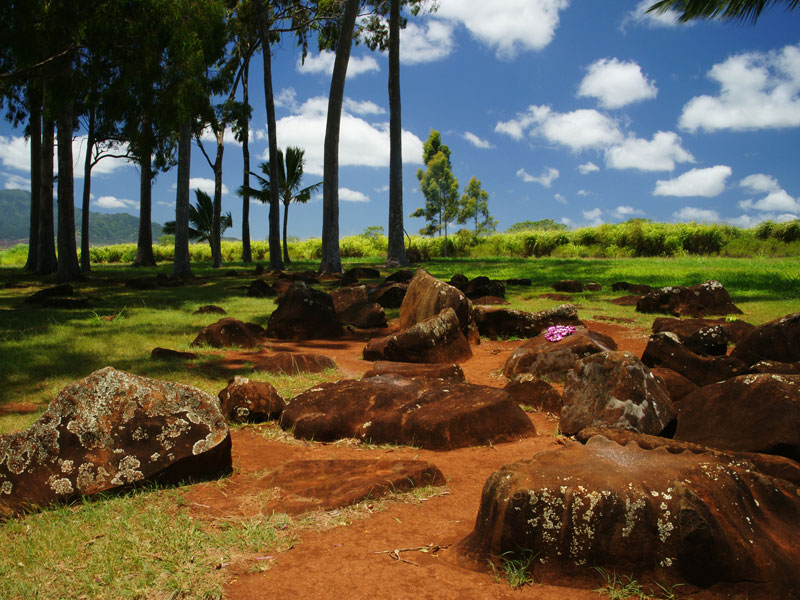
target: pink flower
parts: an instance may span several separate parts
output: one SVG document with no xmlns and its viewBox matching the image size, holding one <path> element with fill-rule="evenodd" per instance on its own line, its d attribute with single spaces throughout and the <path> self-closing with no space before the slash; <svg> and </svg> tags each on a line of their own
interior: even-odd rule
<svg viewBox="0 0 800 600">
<path fill-rule="evenodd" d="M 548 328 L 545 333 L 545 339 L 550 342 L 557 342 L 568 336 L 573 334 L 576 330 L 574 326 L 569 326 L 555 325 Z"/>
</svg>

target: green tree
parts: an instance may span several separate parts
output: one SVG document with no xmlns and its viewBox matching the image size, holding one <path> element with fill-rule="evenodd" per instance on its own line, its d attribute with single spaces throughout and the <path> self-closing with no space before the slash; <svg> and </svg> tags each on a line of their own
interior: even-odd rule
<svg viewBox="0 0 800 600">
<path fill-rule="evenodd" d="M 786 9 L 796 9 L 800 4 L 800 0 L 661 0 L 652 5 L 647 12 L 665 13 L 672 10 L 679 12 L 678 21 L 683 22 L 698 19 L 714 19 L 732 21 L 748 21 L 755 23 L 765 8 L 774 5 L 784 5 Z"/>
<path fill-rule="evenodd" d="M 195 188 L 196 204 L 189 205 L 188 218 L 189 223 L 188 234 L 188 239 L 207 242 L 213 250 L 214 228 L 214 210 L 213 201 L 209 194 Z M 222 232 L 233 226 L 232 215 L 227 213 L 220 218 L 220 231 Z M 161 232 L 168 235 L 176 235 L 176 221 L 166 221 Z"/>
<path fill-rule="evenodd" d="M 506 233 L 517 233 L 534 230 L 545 230 L 549 231 L 553 230 L 562 231 L 568 229 L 567 225 L 555 221 L 551 219 L 541 219 L 543 220 L 532 221 L 528 220 L 515 223 L 506 230 Z"/>
<path fill-rule="evenodd" d="M 423 235 L 444 234 L 445 239 L 444 252 L 447 256 L 447 245 L 448 223 L 458 218 L 460 201 L 458 180 L 453 175 L 450 160 L 450 149 L 441 143 L 441 137 L 438 131 L 432 129 L 429 136 L 423 146 L 423 159 L 426 170 L 418 169 L 417 177 L 420 182 L 420 188 L 425 198 L 425 205 L 412 213 L 410 217 L 424 217 L 428 224 L 426 228 L 419 230 Z"/>
<path fill-rule="evenodd" d="M 472 177 L 467 185 L 461 198 L 460 212 L 458 218 L 458 223 L 463 224 L 470 220 L 474 220 L 474 233 L 478 234 L 495 231 L 497 222 L 489 213 L 488 203 L 489 195 L 487 191 L 482 188 L 480 180 Z"/>
<path fill-rule="evenodd" d="M 278 160 L 278 184 L 277 188 L 278 194 L 284 206 L 283 231 L 283 260 L 287 265 L 291 262 L 288 252 L 288 218 L 289 206 L 291 202 L 306 203 L 310 198 L 311 194 L 321 186 L 321 182 L 306 187 L 301 189 L 301 184 L 304 173 L 304 150 L 300 148 L 291 146 L 286 149 L 285 160 L 283 152 L 279 149 L 277 154 Z M 272 190 L 270 182 L 271 166 L 267 161 L 260 165 L 263 176 L 253 173 L 261 185 L 261 190 L 240 188 L 240 194 L 247 193 L 265 203 L 270 201 Z"/>
</svg>

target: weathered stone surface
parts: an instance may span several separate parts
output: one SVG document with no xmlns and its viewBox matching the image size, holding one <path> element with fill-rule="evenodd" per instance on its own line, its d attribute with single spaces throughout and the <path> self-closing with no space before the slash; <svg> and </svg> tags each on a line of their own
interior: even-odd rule
<svg viewBox="0 0 800 600">
<path fill-rule="evenodd" d="M 721 449 L 774 454 L 800 461 L 800 375 L 753 374 L 741 376 L 701 388 L 683 398 L 681 402 L 675 439 L 693 442 Z"/>
<path fill-rule="evenodd" d="M 469 282 L 469 278 L 462 274 L 459 273 L 452 276 L 448 283 L 450 285 L 462 291 L 463 291 Z"/>
<path fill-rule="evenodd" d="M 423 269 L 418 269 L 415 274 L 409 286 L 400 308 L 400 329 L 406 329 L 437 314 L 447 308 L 452 308 L 459 322 L 461 332 L 468 341 L 473 342 L 474 315 L 472 303 L 460 290 L 448 284 L 433 277 Z"/>
<path fill-rule="evenodd" d="M 650 578 L 669 584 L 687 582 L 725 596 L 734 589 L 754 600 L 792 597 L 800 592 L 797 566 L 800 562 L 800 545 L 786 542 L 800 536 L 800 496 L 795 485 L 781 479 L 769 477 L 712 454 L 671 453 L 665 448 L 646 450 L 632 443 L 624 447 L 598 434 L 585 444 L 569 443 L 559 450 L 540 452 L 531 460 L 507 465 L 490 476 L 484 488 L 474 531 L 454 549 L 465 562 L 485 568 L 488 559 L 500 556 L 518 557 L 521 547 L 537 551 L 532 573 L 538 582 L 557 583 L 583 577 L 592 566 L 644 581 Z"/>
<path fill-rule="evenodd" d="M 517 404 L 531 407 L 535 410 L 559 415 L 562 407 L 562 398 L 560 393 L 548 383 L 529 373 L 516 376 L 503 388 Z"/>
<path fill-rule="evenodd" d="M 346 309 L 338 314 L 340 320 L 344 323 L 360 329 L 368 329 L 383 328 L 387 326 L 387 321 L 385 312 L 383 308 L 380 304 L 373 302 L 365 302 L 365 303 L 354 305 Z"/>
<path fill-rule="evenodd" d="M 580 326 L 584 324 L 579 320 L 576 306 L 572 304 L 563 304 L 554 308 L 534 313 L 503 308 L 489 308 L 478 306 L 474 307 L 475 320 L 479 331 L 482 336 L 493 338 L 515 337 L 526 338 L 535 337 L 547 328 L 554 325 L 565 325 Z"/>
<path fill-rule="evenodd" d="M 660 379 L 673 403 L 678 401 L 699 387 L 687 378 L 671 369 L 660 367 L 654 367 L 650 369 L 652 374 L 656 377 Z"/>
<path fill-rule="evenodd" d="M 782 362 L 765 360 L 766 361 L 759 361 L 747 369 L 747 374 L 756 373 L 761 373 L 784 374 L 790 375 L 795 374 L 800 374 L 800 362 L 790 363 L 786 363 Z"/>
<path fill-rule="evenodd" d="M 432 378 L 465 383 L 466 379 L 463 370 L 457 364 L 451 363 L 427 364 L 394 362 L 388 361 L 377 361 L 372 366 L 361 378 L 366 378 L 380 376 L 403 377 L 408 378 L 423 377 Z"/>
<path fill-rule="evenodd" d="M 584 286 L 582 282 L 570 279 L 555 282 L 551 287 L 557 292 L 572 293 L 578 293 L 584 291 Z"/>
<path fill-rule="evenodd" d="M 469 358 L 472 354 L 470 347 L 460 328 L 460 324 L 453 309 L 448 307 L 439 314 L 418 323 L 395 334 L 382 338 L 373 339 L 363 349 L 363 358 L 370 361 L 383 360 L 401 362 L 430 363 L 460 362 Z"/>
<path fill-rule="evenodd" d="M 503 298 L 494 296 L 482 296 L 477 298 L 471 299 L 474 306 L 481 305 L 509 305 L 509 302 Z"/>
<path fill-rule="evenodd" d="M 197 353 L 179 351 L 158 347 L 157 347 L 152 350 L 150 357 L 151 360 L 194 360 L 200 357 Z"/>
<path fill-rule="evenodd" d="M 722 284 L 714 280 L 710 280 L 701 284 L 687 287 L 682 286 L 664 287 L 642 296 L 636 304 L 636 311 L 644 313 L 656 313 L 669 314 L 675 316 L 688 316 L 698 318 L 713 315 L 742 314 L 741 310 L 734 305 L 727 291 Z"/>
<path fill-rule="evenodd" d="M 595 353 L 611 350 L 616 350 L 617 346 L 613 339 L 600 333 L 591 331 L 580 325 L 573 334 L 557 342 L 546 341 L 544 332 L 529 340 L 515 350 L 506 362 L 503 368 L 503 375 L 510 379 L 519 374 L 529 373 L 554 380 L 563 381 L 568 373 L 580 359 Z"/>
<path fill-rule="evenodd" d="M 355 305 L 367 303 L 369 300 L 365 286 L 346 287 L 332 290 L 330 294 L 336 314 L 340 314 L 349 308 Z"/>
<path fill-rule="evenodd" d="M 401 269 L 391 274 L 385 278 L 385 282 L 409 283 L 414 275 L 414 271 L 407 269 Z"/>
<path fill-rule="evenodd" d="M 171 481 L 218 476 L 231 470 L 230 438 L 227 426 L 215 398 L 190 386 L 144 378 L 107 367 L 65 387 L 40 418 L 28 430 L 0 436 L 0 515 L 9 515 L 28 508 L 121 488 L 158 477 Z"/>
<path fill-rule="evenodd" d="M 338 285 L 341 287 L 356 286 L 359 284 L 359 280 L 351 274 L 342 274 L 341 278 L 338 281 Z"/>
<path fill-rule="evenodd" d="M 287 404 L 271 384 L 267 382 L 253 381 L 245 377 L 235 376 L 229 380 L 227 387 L 219 392 L 218 396 L 222 413 L 229 422 L 261 422 L 278 418 Z"/>
<path fill-rule="evenodd" d="M 640 295 L 627 295 L 616 298 L 612 298 L 609 302 L 618 306 L 636 306 L 638 302 L 641 297 Z"/>
<path fill-rule="evenodd" d="M 567 436 L 587 427 L 604 427 L 625 429 L 641 433 L 660 435 L 674 422 L 676 412 L 665 388 L 639 359 L 629 352 L 601 352 L 579 360 L 567 376 L 562 399 L 562 407 L 560 415 L 560 428 Z"/>
<path fill-rule="evenodd" d="M 463 290 L 466 295 L 469 299 L 473 299 L 488 296 L 505 298 L 506 287 L 504 281 L 492 280 L 485 276 L 478 276 L 467 283 Z"/>
<path fill-rule="evenodd" d="M 726 328 L 720 323 L 713 323 L 707 319 L 692 319 L 658 318 L 653 321 L 652 329 L 653 333 L 665 332 L 671 332 L 678 336 L 679 340 L 693 352 L 700 355 L 722 356 L 727 353 L 727 346 L 731 338 Z"/>
<path fill-rule="evenodd" d="M 278 307 L 270 316 L 267 328 L 267 335 L 279 339 L 304 340 L 309 339 L 323 339 L 339 337 L 344 333 L 342 325 L 335 312 L 332 298 L 329 294 L 310 288 L 301 281 L 296 281 L 278 300 Z"/>
<path fill-rule="evenodd" d="M 663 448 L 672 454 L 679 454 L 683 452 L 690 452 L 696 454 L 708 453 L 723 460 L 741 467 L 756 470 L 766 475 L 786 480 L 796 485 L 800 485 L 800 463 L 784 457 L 767 454 L 729 451 L 725 451 L 694 443 L 639 433 L 621 429 L 602 429 L 594 427 L 581 430 L 574 435 L 575 439 L 581 443 L 585 443 L 594 436 L 599 434 L 623 446 L 633 443 L 644 449 L 648 450 Z"/>
<path fill-rule="evenodd" d="M 664 332 L 651 335 L 642 357 L 642 362 L 651 368 L 659 367 L 670 369 L 682 375 L 697 385 L 703 386 L 737 376 L 745 372 L 746 366 L 743 362 L 729 356 L 701 356 L 691 351 L 688 347 L 681 343 L 677 335 L 670 332 Z"/>
<path fill-rule="evenodd" d="M 602 285 L 598 283 L 594 282 L 589 282 L 584 285 L 585 289 L 588 291 L 592 291 L 596 292 L 598 291 L 602 291 Z"/>
<path fill-rule="evenodd" d="M 731 352 L 731 356 L 739 359 L 750 365 L 763 360 L 771 360 L 785 363 L 800 362 L 800 313 L 793 313 L 757 327 L 742 339 Z"/>
<path fill-rule="evenodd" d="M 224 315 L 228 313 L 221 307 L 214 305 L 203 305 L 193 312 L 193 314 L 219 314 Z"/>
<path fill-rule="evenodd" d="M 265 281 L 260 279 L 255 279 L 250 285 L 246 294 L 248 297 L 267 298 L 277 297 L 278 293 L 272 286 Z"/>
<path fill-rule="evenodd" d="M 380 376 L 365 379 L 323 383 L 295 397 L 281 415 L 280 424 L 299 438 L 329 441 L 344 438 L 356 438 L 377 443 L 395 443 L 418 446 L 428 449 L 441 450 L 508 441 L 535 434 L 533 426 L 525 413 L 501 389 L 463 383 L 424 378 L 408 379 Z"/>
<path fill-rule="evenodd" d="M 367 267 L 355 267 L 345 271 L 342 275 L 348 275 L 353 277 L 358 280 L 365 279 L 378 279 L 382 277 L 378 269 Z"/>
<path fill-rule="evenodd" d="M 302 373 L 317 373 L 337 368 L 335 361 L 329 357 L 320 354 L 292 352 L 277 352 L 265 357 L 259 356 L 253 365 L 253 370 L 278 374 L 294 375 Z"/>
<path fill-rule="evenodd" d="M 686 318 L 659 317 L 654 320 L 652 327 L 652 332 L 657 333 L 666 331 L 675 333 L 684 343 L 697 332 L 708 327 L 721 326 L 724 330 L 729 342 L 737 344 L 756 327 L 744 321 L 736 320 L 729 321 L 720 318 L 714 319 Z"/>
<path fill-rule="evenodd" d="M 233 318 L 224 318 L 202 329 L 190 345 L 196 347 L 205 345 L 218 348 L 235 346 L 245 348 L 251 348 L 263 344 L 266 340 L 266 334 L 263 328 L 253 323 L 245 323 Z"/>
<path fill-rule="evenodd" d="M 376 302 L 385 308 L 400 308 L 407 292 L 408 284 L 404 283 L 390 283 L 377 286 L 369 291 L 369 299 Z"/>
</svg>

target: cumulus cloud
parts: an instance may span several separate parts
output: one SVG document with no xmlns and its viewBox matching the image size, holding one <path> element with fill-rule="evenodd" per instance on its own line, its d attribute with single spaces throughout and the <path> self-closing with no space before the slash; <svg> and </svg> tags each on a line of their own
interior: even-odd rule
<svg viewBox="0 0 800 600">
<path fill-rule="evenodd" d="M 581 189 L 577 191 L 577 195 L 584 197 L 591 195 L 591 192 L 587 190 L 583 189 Z"/>
<path fill-rule="evenodd" d="M 774 177 L 763 174 L 755 174 L 742 179 L 739 185 L 754 194 L 767 194 L 758 200 L 750 199 L 738 203 L 741 209 L 748 210 L 754 210 L 764 212 L 782 212 L 795 215 L 800 213 L 800 202 L 785 191 Z"/>
<path fill-rule="evenodd" d="M 588 210 L 582 211 L 583 219 L 591 226 L 598 226 L 603 224 L 604 222 L 602 218 L 602 208 L 595 208 Z"/>
<path fill-rule="evenodd" d="M 190 178 L 190 189 L 197 189 L 207 194 L 213 198 L 214 192 L 214 187 L 215 183 L 213 179 L 203 178 Z M 228 188 L 223 183 L 222 190 L 223 195 L 227 195 L 229 192 Z"/>
<path fill-rule="evenodd" d="M 445 58 L 451 54 L 454 48 L 454 29 L 452 24 L 438 20 L 430 20 L 424 25 L 409 22 L 405 29 L 401 30 L 400 37 L 400 43 L 402 50 L 400 54 L 400 59 L 403 64 L 416 64 L 437 61 Z"/>
<path fill-rule="evenodd" d="M 528 173 L 521 167 L 516 173 L 516 176 L 527 183 L 538 183 L 546 188 L 550 188 L 553 181 L 558 178 L 560 174 L 558 170 L 552 167 L 546 167 L 540 176 L 533 176 Z"/>
<path fill-rule="evenodd" d="M 720 218 L 717 212 L 713 210 L 687 206 L 673 213 L 673 216 L 676 220 L 684 222 L 704 222 L 709 223 L 720 222 Z"/>
<path fill-rule="evenodd" d="M 237 140 L 231 128 L 227 127 L 224 132 L 223 143 L 226 145 L 242 146 L 241 142 Z M 211 127 L 206 127 L 203 131 L 200 138 L 202 142 L 207 142 L 212 144 L 216 144 L 216 137 Z"/>
<path fill-rule="evenodd" d="M 5 167 L 26 173 L 30 173 L 30 153 L 29 142 L 23 137 L 7 136 L 0 136 L 0 164 Z M 87 146 L 87 136 L 83 135 L 74 138 L 72 147 L 73 155 L 73 174 L 76 179 L 81 179 L 84 175 L 83 168 Z M 101 159 L 94 167 L 91 174 L 100 176 L 111 174 L 119 169 L 132 165 L 126 158 L 108 158 Z M 127 146 L 123 144 L 113 149 L 113 154 L 125 154 Z M 54 169 L 57 174 L 57 153 L 54 157 Z"/>
<path fill-rule="evenodd" d="M 21 176 L 16 174 L 2 173 L 6 178 L 4 186 L 5 189 L 18 189 L 23 190 L 30 191 L 31 182 L 30 179 Z"/>
<path fill-rule="evenodd" d="M 345 187 L 340 187 L 338 191 L 339 196 L 339 200 L 347 202 L 365 203 L 370 201 L 369 197 L 362 193 Z"/>
<path fill-rule="evenodd" d="M 569 0 L 505 0 L 501 3 L 489 2 L 482 0 L 439 0 L 437 16 L 460 22 L 479 40 L 495 50 L 498 57 L 506 59 L 513 58 L 522 51 L 538 50 L 548 45 L 552 40 L 559 23 L 559 12 L 569 6 Z"/>
<path fill-rule="evenodd" d="M 566 198 L 561 194 L 557 192 L 554 196 L 554 198 L 558 203 L 566 205 L 568 202 Z"/>
<path fill-rule="evenodd" d="M 305 149 L 306 169 L 307 174 L 323 175 L 323 154 L 327 107 L 327 97 L 320 96 L 308 99 L 293 114 L 277 120 L 277 136 L 280 147 L 297 146 Z M 339 166 L 353 166 L 389 167 L 389 130 L 388 123 L 373 124 L 344 110 L 342 114 L 339 149 Z M 403 131 L 402 142 L 404 164 L 421 164 L 422 142 L 417 136 L 408 131 Z"/>
<path fill-rule="evenodd" d="M 278 94 L 274 96 L 274 103 L 276 107 L 287 108 L 293 111 L 297 110 L 299 107 L 296 90 L 292 87 L 288 87 L 281 90 Z"/>
<path fill-rule="evenodd" d="M 620 205 L 615 208 L 612 212 L 615 217 L 622 219 L 629 219 L 633 217 L 640 216 L 644 215 L 644 211 L 635 208 L 629 205 Z"/>
<path fill-rule="evenodd" d="M 587 68 L 587 73 L 580 85 L 577 96 L 584 97 L 593 97 L 598 99 L 600 106 L 609 109 L 620 108 L 629 104 L 655 98 L 657 94 L 657 89 L 654 83 L 644 76 L 639 65 L 631 61 L 624 62 L 612 57 L 612 59 L 601 59 L 595 62 Z"/>
<path fill-rule="evenodd" d="M 592 162 L 588 162 L 578 166 L 578 169 L 581 174 L 586 175 L 595 172 L 597 172 L 601 169 L 597 165 Z"/>
<path fill-rule="evenodd" d="M 645 171 L 671 171 L 675 169 L 677 163 L 694 162 L 694 157 L 681 146 L 682 139 L 673 132 L 658 131 L 650 141 L 632 136 L 627 138 L 624 142 L 607 150 L 605 156 L 607 166 L 616 169 L 637 169 Z"/>
<path fill-rule="evenodd" d="M 363 115 L 377 115 L 387 113 L 386 109 L 371 101 L 357 101 L 346 97 L 343 102 L 343 108 L 351 113 Z"/>
<path fill-rule="evenodd" d="M 653 0 L 641 0 L 633 10 L 628 13 L 623 21 L 623 29 L 629 24 L 641 24 L 650 27 L 660 27 L 664 28 L 673 27 L 680 25 L 684 27 L 694 24 L 691 22 L 683 24 L 679 23 L 677 11 L 670 11 L 663 13 L 647 13 L 648 8 L 653 4 Z"/>
<path fill-rule="evenodd" d="M 475 134 L 468 131 L 463 134 L 464 139 L 474 146 L 481 149 L 491 149 L 495 147 L 492 143 L 487 140 L 481 138 Z"/>
<path fill-rule="evenodd" d="M 100 208 L 111 209 L 130 209 L 138 211 L 139 209 L 139 202 L 127 199 L 117 198 L 113 196 L 102 196 L 91 203 Z"/>
<path fill-rule="evenodd" d="M 692 98 L 684 107 L 678 124 L 681 128 L 694 132 L 700 130 L 710 131 L 729 130 L 739 131 L 793 127 L 800 126 L 800 44 L 767 53 L 753 52 L 736 55 L 712 67 L 708 75 L 721 86 L 717 96 L 702 95 Z"/>
<path fill-rule="evenodd" d="M 732 170 L 729 166 L 718 165 L 711 168 L 693 169 L 671 180 L 658 180 L 653 194 L 659 196 L 692 197 L 714 197 L 724 192 L 726 179 L 732 174 Z"/>
<path fill-rule="evenodd" d="M 304 74 L 321 74 L 330 76 L 333 72 L 335 57 L 335 53 L 331 51 L 323 51 L 316 55 L 310 54 L 304 60 L 298 59 L 297 66 L 297 71 Z M 380 71 L 380 67 L 374 57 L 369 55 L 363 56 L 351 56 L 348 63 L 347 72 L 347 76 L 351 78 L 367 72 L 376 71 Z"/>
<path fill-rule="evenodd" d="M 515 118 L 505 122 L 498 122 L 495 128 L 496 132 L 505 134 L 519 141 L 527 131 L 531 135 L 543 137 L 552 143 L 565 146 L 574 151 L 589 149 L 600 149 L 622 141 L 623 136 L 616 122 L 609 117 L 595 110 L 589 109 L 582 109 L 566 113 L 553 112 L 550 107 L 532 105 L 524 113 L 519 113 Z"/>
</svg>

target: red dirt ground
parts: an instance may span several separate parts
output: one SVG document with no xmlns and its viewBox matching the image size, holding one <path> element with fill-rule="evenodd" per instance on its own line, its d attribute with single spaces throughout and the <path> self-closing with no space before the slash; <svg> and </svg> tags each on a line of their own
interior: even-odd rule
<svg viewBox="0 0 800 600">
<path fill-rule="evenodd" d="M 418 504 L 391 502 L 387 509 L 340 527 L 319 531 L 304 531 L 292 550 L 275 554 L 266 571 L 255 570 L 265 562 L 243 561 L 224 567 L 230 574 L 224 596 L 231 600 L 250 600 L 303 598 L 347 600 L 498 599 L 576 600 L 606 598 L 591 590 L 601 583 L 588 572 L 586 580 L 570 582 L 568 586 L 533 584 L 514 591 L 505 581 L 496 581 L 490 572 L 479 572 L 459 567 L 447 548 L 436 553 L 406 552 L 399 555 L 410 563 L 392 559 L 386 551 L 432 545 L 446 547 L 456 543 L 472 531 L 483 485 L 490 474 L 506 463 L 527 459 L 537 452 L 558 446 L 560 440 L 552 434 L 558 422 L 542 414 L 529 414 L 539 435 L 516 442 L 441 452 L 402 447 L 391 449 L 369 449 L 351 445 L 314 443 L 294 444 L 265 439 L 259 427 L 233 431 L 234 475 L 222 485 L 236 491 L 236 498 L 219 492 L 219 482 L 191 486 L 187 500 L 200 518 L 247 514 L 253 509 L 239 493 L 247 488 L 245 480 L 294 459 L 420 459 L 438 466 L 446 477 L 449 492 Z M 323 353 L 335 359 L 345 377 L 360 377 L 371 365 L 360 358 L 365 339 L 353 336 L 339 340 L 270 343 L 272 349 Z M 469 382 L 501 387 L 507 383 L 498 372 L 519 341 L 484 341 L 474 349 L 473 357 L 461 365 Z M 593 322 L 586 325 L 615 339 L 621 350 L 628 350 L 641 357 L 649 332 L 610 323 Z"/>
</svg>

